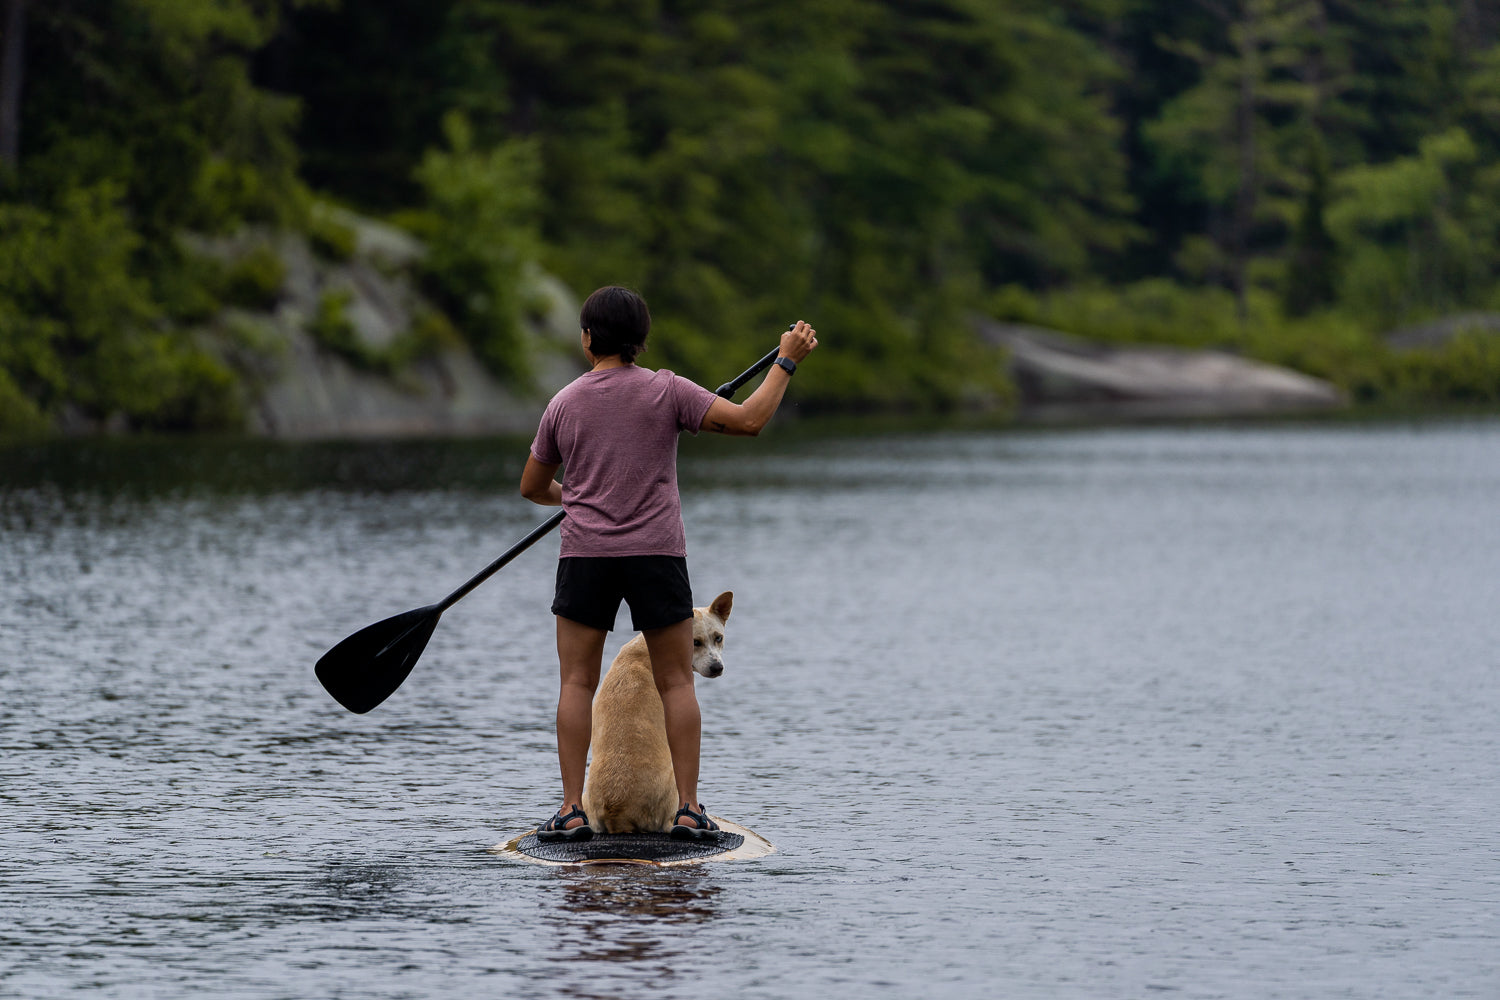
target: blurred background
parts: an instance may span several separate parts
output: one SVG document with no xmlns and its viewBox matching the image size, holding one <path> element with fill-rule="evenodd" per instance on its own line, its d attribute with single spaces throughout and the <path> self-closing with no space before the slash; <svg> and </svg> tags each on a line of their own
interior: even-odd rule
<svg viewBox="0 0 1500 1000">
<path fill-rule="evenodd" d="M 1475 0 L 922 0 L 522 2 L 518 0 L 3 0 L 0 34 L 0 431 L 246 430 L 288 436 L 521 430 L 571 369 L 578 298 L 602 283 L 627 283 L 646 294 L 656 319 L 648 363 L 715 385 L 744 366 L 793 318 L 815 320 L 825 344 L 798 380 L 798 402 L 808 410 L 1025 413 L 1032 397 L 1015 330 L 1064 331 L 1091 345 L 1147 344 L 1221 351 L 1310 375 L 1337 406 L 1447 406 L 1500 400 L 1500 10 Z"/>
</svg>

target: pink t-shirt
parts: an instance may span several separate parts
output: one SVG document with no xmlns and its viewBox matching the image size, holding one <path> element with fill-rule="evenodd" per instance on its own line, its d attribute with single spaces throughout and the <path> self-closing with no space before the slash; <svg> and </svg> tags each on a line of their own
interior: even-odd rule
<svg viewBox="0 0 1500 1000">
<path fill-rule="evenodd" d="M 568 516 L 561 525 L 561 556 L 605 557 L 651 555 L 686 557 L 686 549 L 676 471 L 677 439 L 681 430 L 696 434 L 716 395 L 668 370 L 653 371 L 633 364 L 586 373 L 558 392 L 545 411 L 530 451 L 539 463 L 563 465 L 562 502 Z"/>
</svg>

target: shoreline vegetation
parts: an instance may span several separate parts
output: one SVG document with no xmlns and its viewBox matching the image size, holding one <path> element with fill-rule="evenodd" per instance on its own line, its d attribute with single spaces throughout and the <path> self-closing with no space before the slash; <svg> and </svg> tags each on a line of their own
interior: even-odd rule
<svg viewBox="0 0 1500 1000">
<path fill-rule="evenodd" d="M 831 336 L 798 378 L 798 410 L 813 415 L 1024 421 L 1307 412 L 1500 411 L 1500 12 L 1453 0 L 1374 6 L 1327 0 L 964 2 L 812 0 L 794 5 L 627 3 L 601 8 L 510 0 L 272 0 L 183 4 L 154 0 L 0 0 L 0 437 L 231 432 L 289 438 L 520 433 L 575 370 L 577 293 L 605 283 L 631 284 L 651 301 L 655 322 L 647 362 L 712 385 L 750 362 L 791 318 L 811 317 Z"/>
</svg>

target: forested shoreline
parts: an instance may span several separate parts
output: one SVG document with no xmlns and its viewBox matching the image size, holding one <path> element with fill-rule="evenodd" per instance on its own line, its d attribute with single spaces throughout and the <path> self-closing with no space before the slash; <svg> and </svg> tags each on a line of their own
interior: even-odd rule
<svg viewBox="0 0 1500 1000">
<path fill-rule="evenodd" d="M 1500 401 L 1500 338 L 1485 328 L 1500 298 L 1500 7 L 1477 0 L 806 0 L 800 3 L 459 0 L 3 0 L 0 22 L 0 431 L 46 430 L 65 413 L 140 429 L 232 429 L 242 425 L 261 345 L 247 316 L 276 307 L 283 277 L 264 240 L 237 257 L 203 253 L 205 243 L 247 233 L 295 232 L 330 259 L 353 252 L 339 208 L 395 222 L 426 245 L 418 280 L 429 309 L 414 318 L 403 358 L 460 337 L 497 377 L 525 385 L 528 288 L 543 271 L 579 290 L 620 282 L 644 291 L 656 317 L 649 362 L 713 384 L 752 359 L 790 318 L 811 318 L 829 336 L 799 380 L 799 398 L 826 410 L 983 408 L 1005 404 L 1005 369 L 974 333 L 973 316 L 1036 324 L 1100 340 L 1220 347 L 1332 380 L 1357 401 L 1416 405 Z M 1472 313 L 1437 344 L 1411 351 L 1386 343 L 1389 331 Z"/>
</svg>

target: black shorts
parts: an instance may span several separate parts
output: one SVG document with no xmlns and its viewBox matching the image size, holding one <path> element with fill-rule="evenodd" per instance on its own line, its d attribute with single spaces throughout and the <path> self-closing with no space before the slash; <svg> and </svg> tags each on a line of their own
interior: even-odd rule
<svg viewBox="0 0 1500 1000">
<path fill-rule="evenodd" d="M 611 631 L 622 598 L 630 608 L 633 628 L 638 631 L 666 627 L 692 617 L 693 611 L 690 585 L 685 558 L 664 556 L 627 556 L 623 557 L 564 557 L 559 560 L 554 601 L 551 610 L 556 615 L 594 628 Z"/>
</svg>

